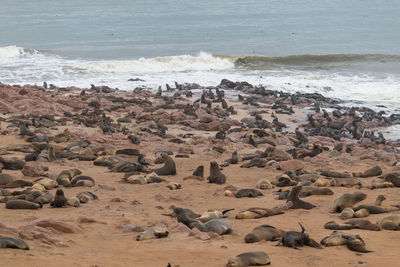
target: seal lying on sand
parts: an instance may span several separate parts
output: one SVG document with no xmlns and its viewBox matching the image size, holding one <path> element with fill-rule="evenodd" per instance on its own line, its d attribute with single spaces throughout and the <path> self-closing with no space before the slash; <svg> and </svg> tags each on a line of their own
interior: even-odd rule
<svg viewBox="0 0 400 267">
<path fill-rule="evenodd" d="M 216 219 L 225 218 L 225 213 L 229 212 L 230 211 L 234 210 L 233 208 L 231 209 L 223 210 L 222 212 L 217 210 L 215 211 L 211 211 L 203 213 L 200 217 L 196 218 L 198 220 L 202 222 L 203 223 L 205 223 L 211 220 Z"/>
<path fill-rule="evenodd" d="M 12 248 L 16 249 L 29 250 L 29 245 L 23 240 L 18 238 L 6 237 L 0 237 L 0 248 Z"/>
<path fill-rule="evenodd" d="M 324 226 L 325 229 L 336 230 L 341 230 L 360 229 L 376 231 L 380 231 L 380 227 L 376 224 L 374 224 L 367 220 L 358 220 L 354 219 L 343 223 L 337 223 L 333 221 L 327 222 Z"/>
<path fill-rule="evenodd" d="M 281 230 L 274 227 L 270 225 L 265 224 L 256 227 L 248 234 L 246 235 L 244 239 L 246 243 L 252 243 L 262 241 L 275 241 L 279 239 L 283 235 L 284 231 Z"/>
<path fill-rule="evenodd" d="M 379 224 L 382 229 L 389 230 L 400 230 L 400 215 L 393 215 L 385 217 L 379 222 Z"/>
<path fill-rule="evenodd" d="M 289 231 L 284 233 L 283 234 L 276 246 L 280 246 L 281 244 L 284 246 L 290 247 L 296 249 L 298 249 L 298 247 L 306 245 L 307 246 L 314 247 L 320 249 L 322 248 L 317 242 L 310 238 L 308 234 L 305 233 L 305 228 L 299 223 L 300 226 L 302 231 L 300 232 L 293 231 Z"/>
<path fill-rule="evenodd" d="M 355 211 L 357 211 L 361 209 L 366 209 L 368 210 L 370 214 L 375 214 L 386 213 L 389 211 L 385 208 L 384 208 L 381 206 L 383 201 L 386 200 L 385 196 L 383 195 L 378 195 L 377 199 L 376 199 L 374 204 L 370 205 L 360 205 L 352 209 Z"/>
<path fill-rule="evenodd" d="M 263 196 L 263 193 L 256 189 L 240 189 L 235 195 L 236 198 L 247 197 L 252 198 L 260 196 Z"/>
<path fill-rule="evenodd" d="M 203 224 L 199 221 L 195 219 L 189 218 L 184 210 L 180 208 L 174 208 L 174 212 L 177 216 L 177 220 L 192 229 L 195 227 L 199 229 L 202 232 L 214 232 L 220 235 L 227 234 L 231 233 L 232 229 L 232 226 L 229 220 L 225 219 L 213 219 Z"/>
<path fill-rule="evenodd" d="M 154 226 L 147 229 L 143 232 L 137 235 L 136 239 L 137 241 L 141 241 L 151 239 L 159 238 L 163 238 L 167 237 L 169 233 L 166 226 L 163 224 L 159 224 L 161 225 Z"/>
<path fill-rule="evenodd" d="M 288 202 L 284 205 L 279 207 L 275 207 L 271 209 L 265 208 L 250 208 L 244 211 L 240 211 L 235 217 L 237 219 L 255 219 L 259 218 L 272 216 L 282 214 L 284 214 L 283 210 L 287 210 L 292 206 L 292 202 Z"/>
<path fill-rule="evenodd" d="M 6 204 L 6 208 L 9 209 L 37 209 L 42 208 L 42 204 L 40 203 L 36 203 L 25 200 L 19 199 L 15 199 L 13 200 L 9 200 Z"/>
<path fill-rule="evenodd" d="M 353 251 L 364 253 L 373 252 L 366 249 L 366 245 L 362 238 L 358 235 L 345 234 L 340 232 L 334 231 L 333 231 L 330 236 L 325 237 L 321 240 L 321 244 L 328 247 L 330 246 L 334 246 L 347 245 L 348 248 Z"/>
<path fill-rule="evenodd" d="M 266 253 L 262 252 L 247 252 L 238 255 L 229 259 L 226 265 L 228 267 L 241 267 L 254 266 L 258 266 L 269 265 L 270 263 L 270 259 L 268 255 Z"/>
</svg>

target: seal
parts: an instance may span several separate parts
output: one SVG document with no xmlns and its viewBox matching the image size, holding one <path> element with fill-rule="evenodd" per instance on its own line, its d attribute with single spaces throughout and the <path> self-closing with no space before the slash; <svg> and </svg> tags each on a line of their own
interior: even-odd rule
<svg viewBox="0 0 400 267">
<path fill-rule="evenodd" d="M 5 187 L 6 188 L 16 188 L 20 187 L 33 186 L 33 183 L 29 181 L 18 179 L 19 180 L 15 180 L 6 184 Z"/>
<path fill-rule="evenodd" d="M 355 177 L 361 177 L 365 178 L 369 177 L 378 176 L 382 174 L 382 170 L 380 166 L 377 165 L 363 172 L 354 172 L 353 175 Z"/>
<path fill-rule="evenodd" d="M 246 243 L 253 243 L 263 241 L 275 241 L 279 239 L 283 235 L 284 231 L 276 228 L 273 226 L 265 224 L 264 224 L 254 228 L 250 233 L 246 235 L 244 239 Z"/>
<path fill-rule="evenodd" d="M 231 209 L 223 210 L 222 212 L 217 210 L 215 211 L 210 211 L 203 213 L 200 217 L 196 218 L 198 220 L 203 223 L 205 223 L 211 220 L 216 219 L 224 218 L 226 217 L 225 214 L 226 213 L 230 211 L 235 210 L 233 208 Z"/>
<path fill-rule="evenodd" d="M 355 211 L 353 217 L 357 218 L 361 218 L 368 217 L 370 215 L 370 211 L 369 213 L 368 209 L 359 209 L 356 213 Z"/>
<path fill-rule="evenodd" d="M 324 226 L 325 229 L 336 230 L 344 230 L 359 229 L 375 231 L 380 231 L 380 226 L 379 228 L 378 224 L 374 224 L 367 220 L 358 220 L 352 219 L 354 220 L 347 221 L 343 223 L 337 223 L 333 221 L 327 222 Z"/>
<path fill-rule="evenodd" d="M 0 185 L 5 185 L 14 181 L 15 180 L 14 177 L 9 174 L 5 173 L 0 173 Z"/>
<path fill-rule="evenodd" d="M 314 240 L 307 234 L 305 232 L 305 228 L 299 223 L 300 226 L 302 231 L 300 232 L 292 231 L 284 232 L 278 243 L 277 242 L 276 246 L 280 246 L 282 244 L 283 246 L 290 247 L 295 249 L 299 249 L 297 248 L 303 246 L 308 246 L 320 249 L 322 249 L 322 247 Z"/>
<path fill-rule="evenodd" d="M 69 206 L 75 207 L 79 207 L 80 205 L 80 201 L 78 197 L 72 197 L 68 199 L 66 204 Z"/>
<path fill-rule="evenodd" d="M 73 187 L 80 186 L 82 186 L 84 183 L 81 181 L 89 181 L 93 183 L 94 186 L 96 184 L 94 179 L 92 177 L 83 175 L 79 175 L 72 178 L 70 182 Z"/>
<path fill-rule="evenodd" d="M 253 198 L 260 196 L 264 196 L 263 193 L 256 189 L 240 189 L 235 195 L 236 198 L 240 198 L 244 197 Z"/>
<path fill-rule="evenodd" d="M 356 192 L 351 194 L 350 193 L 346 193 L 339 197 L 335 199 L 333 203 L 332 212 L 335 213 L 341 212 L 344 208 L 348 207 L 352 208 L 355 204 L 365 199 L 368 196 L 364 193 L 360 192 Z"/>
<path fill-rule="evenodd" d="M 97 195 L 93 194 L 94 193 L 87 191 L 83 191 L 85 192 L 81 192 L 76 195 L 76 196 L 80 201 L 80 203 L 86 203 L 90 200 L 98 200 L 98 199 Z"/>
<path fill-rule="evenodd" d="M 58 183 L 55 181 L 51 179 L 47 178 L 40 178 L 34 181 L 34 182 L 44 186 L 47 190 L 54 189 L 52 188 L 56 188 L 58 187 Z"/>
<path fill-rule="evenodd" d="M 328 247 L 333 246 L 337 246 L 346 245 L 348 241 L 349 240 L 345 237 L 349 235 L 347 235 L 340 232 L 334 231 L 328 236 L 323 238 L 320 243 L 325 246 Z"/>
<path fill-rule="evenodd" d="M 383 201 L 387 199 L 386 198 L 384 195 L 378 195 L 376 201 L 375 199 L 375 203 L 372 205 L 360 205 L 354 208 L 354 211 L 357 211 L 361 209 L 366 209 L 368 210 L 370 214 L 377 214 L 386 213 L 389 211 L 385 208 L 384 208 L 381 206 Z"/>
<path fill-rule="evenodd" d="M 273 187 L 271 183 L 268 179 L 264 178 L 262 179 L 261 179 L 257 182 L 256 187 L 256 188 L 261 189 L 272 189 L 272 187 Z"/>
<path fill-rule="evenodd" d="M 385 217 L 379 222 L 379 226 L 382 228 L 380 229 L 391 230 L 400 230 L 400 215 L 392 215 L 390 216 Z"/>
<path fill-rule="evenodd" d="M 59 208 L 63 207 L 67 205 L 67 199 L 64 194 L 64 191 L 61 189 L 57 189 L 54 199 L 52 202 L 50 202 L 51 207 Z"/>
<path fill-rule="evenodd" d="M 11 248 L 15 249 L 28 250 L 30 249 L 28 244 L 23 240 L 18 238 L 6 237 L 0 237 L 0 248 Z"/>
<path fill-rule="evenodd" d="M 75 168 L 63 171 L 57 176 L 56 181 L 59 185 L 62 185 L 66 187 L 70 187 L 72 186 L 71 181 L 71 179 L 77 175 L 81 174 L 81 172 L 79 169 Z"/>
<path fill-rule="evenodd" d="M 322 187 L 312 186 L 302 186 L 300 193 L 302 197 L 313 195 L 333 195 L 334 193 L 331 189 Z"/>
<path fill-rule="evenodd" d="M 357 185 L 361 186 L 362 185 L 361 181 L 355 178 L 332 178 L 331 181 L 330 185 L 332 186 L 341 187 L 351 187 Z"/>
<path fill-rule="evenodd" d="M 293 187 L 289 194 L 287 198 L 287 202 L 292 202 L 293 204 L 291 207 L 291 209 L 311 209 L 315 207 L 313 204 L 309 203 L 299 199 L 299 194 L 302 189 L 302 186 L 296 186 L 294 187 Z"/>
<path fill-rule="evenodd" d="M 258 251 L 256 252 L 250 252 L 242 253 L 234 257 L 228 259 L 228 261 L 226 265 L 228 267 L 239 267 L 256 266 L 260 266 L 267 265 L 271 264 L 269 256 L 264 252 Z"/>
<path fill-rule="evenodd" d="M 400 172 L 392 172 L 390 173 L 389 173 L 383 176 L 383 178 L 386 182 L 390 182 L 396 187 L 400 187 Z"/>
<path fill-rule="evenodd" d="M 227 234 L 229 234 L 232 230 L 232 226 L 229 220 L 225 219 L 214 219 L 209 221 L 204 224 L 201 224 L 201 222 L 195 219 L 189 218 L 185 211 L 184 210 L 180 208 L 174 208 L 174 213 L 176 214 L 178 222 L 180 222 L 192 229 L 195 227 L 199 229 L 202 232 L 214 232 L 220 235 Z"/>
<path fill-rule="evenodd" d="M 161 153 L 161 156 L 164 162 L 164 166 L 160 168 L 152 170 L 158 175 L 175 175 L 177 174 L 176 170 L 176 166 L 174 160 L 165 153 Z"/>
<path fill-rule="evenodd" d="M 342 219 L 346 219 L 353 218 L 354 216 L 354 210 L 351 208 L 348 207 L 344 209 L 343 210 L 340 215 L 341 220 Z"/>
<path fill-rule="evenodd" d="M 240 211 L 235 217 L 237 219 L 255 219 L 277 215 L 284 214 L 283 210 L 287 210 L 292 206 L 292 202 L 287 202 L 285 205 L 277 207 L 271 208 L 273 209 L 263 208 L 250 208 L 244 211 Z"/>
<path fill-rule="evenodd" d="M 201 216 L 200 214 L 196 213 L 189 209 L 182 208 L 176 207 L 175 209 L 174 207 L 172 214 L 163 214 L 161 215 L 175 217 L 179 220 L 177 221 L 186 224 L 183 222 L 185 219 L 185 215 L 187 218 L 194 219 L 195 219 Z M 184 220 L 183 221 L 179 221 L 182 220 Z"/>
<path fill-rule="evenodd" d="M 371 251 L 366 249 L 366 245 L 363 239 L 358 235 L 345 234 L 340 232 L 334 231 L 333 231 L 330 236 L 325 237 L 321 240 L 321 244 L 328 247 L 331 246 L 337 246 L 346 245 L 350 250 L 363 253 L 373 252 Z"/>
<path fill-rule="evenodd" d="M 165 186 L 171 190 L 173 190 L 182 189 L 182 188 L 181 184 L 174 182 L 170 182 Z"/>
<path fill-rule="evenodd" d="M 37 209 L 42 208 L 42 204 L 40 203 L 35 203 L 25 200 L 19 199 L 15 199 L 13 200 L 9 200 L 6 204 L 6 208 L 9 209 Z"/>
<path fill-rule="evenodd" d="M 350 250 L 358 252 L 365 253 L 374 252 L 366 249 L 366 245 L 364 241 L 359 235 L 354 235 L 356 236 L 351 236 L 346 239 L 348 239 L 347 246 Z"/>
<path fill-rule="evenodd" d="M 148 240 L 150 239 L 163 238 L 167 237 L 169 233 L 166 226 L 163 224 L 159 224 L 161 225 L 154 226 L 149 228 L 137 235 L 136 240 L 139 241 Z"/>
<path fill-rule="evenodd" d="M 320 175 L 322 175 L 326 177 L 337 178 L 352 178 L 352 174 L 351 174 L 347 172 L 343 172 L 343 173 L 330 170 L 325 169 L 321 169 L 323 170 L 320 170 Z"/>
<path fill-rule="evenodd" d="M 213 161 L 211 162 L 210 163 L 210 175 L 207 179 L 209 183 L 224 184 L 226 181 L 226 177 L 220 170 L 217 162 Z"/>
<path fill-rule="evenodd" d="M 234 151 L 232 154 L 231 160 L 230 158 L 228 162 L 231 164 L 237 164 L 239 160 L 238 158 L 238 154 L 237 151 Z"/>
</svg>

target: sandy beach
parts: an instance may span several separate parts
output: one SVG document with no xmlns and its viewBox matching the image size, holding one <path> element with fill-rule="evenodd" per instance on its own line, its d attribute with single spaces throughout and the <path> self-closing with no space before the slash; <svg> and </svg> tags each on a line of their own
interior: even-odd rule
<svg viewBox="0 0 400 267">
<path fill-rule="evenodd" d="M 368 138 L 365 132 L 373 128 L 397 124 L 397 116 L 384 121 L 367 109 L 356 109 L 359 128 L 354 126 L 350 108 L 341 108 L 338 103 L 319 95 L 280 95 L 276 92 L 259 93 L 253 86 L 225 83 L 211 89 L 203 88 L 205 103 L 201 101 L 201 95 L 187 95 L 195 86 L 183 85 L 159 96 L 147 90 L 121 91 L 106 87 L 93 87 L 89 89 L 54 87 L 0 85 L 0 150 L 2 159 L 19 159 L 25 162 L 24 157 L 29 152 L 13 151 L 12 145 L 23 144 L 31 153 L 39 146 L 25 140 L 30 136 L 21 136 L 21 122 L 37 136 L 49 137 L 37 159 L 29 164 L 49 167 L 42 174 L 35 177 L 26 176 L 21 171 L 2 168 L 2 174 L 6 173 L 17 179 L 33 182 L 42 176 L 54 180 L 62 171 L 77 167 L 85 176 L 93 177 L 95 183 L 72 187 L 60 186 L 68 199 L 83 191 L 90 191 L 99 198 L 76 207 L 53 208 L 48 204 L 37 210 L 14 210 L 5 208 L 4 200 L 0 205 L 0 235 L 25 239 L 31 250 L 0 249 L 0 257 L 2 266 L 139 266 L 225 266 L 228 259 L 244 252 L 263 251 L 269 255 L 272 266 L 397 266 L 400 231 L 351 229 L 344 232 L 360 235 L 371 253 L 361 253 L 349 250 L 346 246 L 324 247 L 320 250 L 306 245 L 297 250 L 282 246 L 276 247 L 276 241 L 264 241 L 248 244 L 243 239 L 254 227 L 265 224 L 287 231 L 300 231 L 299 222 L 303 225 L 310 237 L 319 242 L 333 231 L 323 228 L 327 221 L 344 222 L 338 213 L 330 213 L 334 200 L 345 193 L 364 192 L 368 197 L 356 205 L 373 203 L 379 194 L 387 197 L 382 205 L 391 213 L 373 214 L 365 218 L 375 224 L 388 215 L 400 215 L 400 209 L 392 206 L 400 204 L 399 188 L 394 187 L 371 190 L 366 184 L 382 182 L 385 174 L 400 172 L 399 141 L 382 139 L 373 133 Z M 318 173 L 321 168 L 343 173 L 362 172 L 377 165 L 381 167 L 382 174 L 365 178 L 355 177 L 360 183 L 354 186 L 326 186 L 333 191 L 334 195 L 312 195 L 300 199 L 317 206 L 311 209 L 288 209 L 283 214 L 256 219 L 234 219 L 237 213 L 252 207 L 271 208 L 285 204 L 285 200 L 278 200 L 277 176 L 291 170 L 293 186 L 301 183 L 293 178 L 301 174 Z M 167 182 L 142 184 L 122 183 L 125 172 L 113 172 L 107 167 L 93 165 L 99 157 L 116 155 L 116 151 L 127 148 L 138 150 L 150 164 L 137 171 L 144 175 L 164 165 L 154 163 L 162 151 L 172 151 L 171 157 L 176 163 L 176 175 L 159 176 L 170 182 L 178 182 L 183 189 L 171 190 L 166 187 Z M 235 209 L 225 214 L 232 225 L 232 233 L 224 235 L 210 234 L 190 229 L 172 217 L 162 214 L 171 214 L 174 207 L 188 208 L 200 214 L 210 210 Z M 24 226 L 44 217 L 78 226 L 79 231 L 68 233 L 48 228 L 46 233 L 32 227 L 33 235 L 20 235 Z M 227 196 L 226 187 L 230 185 L 240 188 L 256 188 L 257 181 L 266 177 L 274 186 L 270 189 L 259 189 L 264 196 L 253 198 Z M 221 164 L 231 157 L 234 151 L 238 152 L 239 162 L 220 168 L 226 177 L 226 183 L 222 185 L 207 183 L 211 160 Z M 137 241 L 135 236 L 149 227 L 164 224 L 169 231 L 168 237 Z M 265 158 L 261 166 L 248 168 L 241 167 L 246 158 Z M 290 157 L 282 161 L 261 154 L 270 148 Z M 187 179 L 199 165 L 204 165 L 204 180 Z M 68 151 L 68 157 L 48 158 L 50 145 L 58 151 Z M 311 129 L 309 114 L 315 118 L 316 124 L 329 126 L 317 132 Z M 67 149 L 67 145 L 80 140 L 90 141 L 88 146 Z M 307 136 L 307 141 L 295 146 L 301 140 L 295 133 L 296 127 Z M 118 154 L 123 160 L 137 162 L 137 156 Z M 225 98 L 233 113 L 222 107 L 220 100 Z M 130 134 L 137 137 L 141 144 L 133 144 L 129 138 Z M 217 97 L 216 87 L 230 97 Z M 283 163 L 292 160 L 301 167 L 294 167 L 290 161 L 286 171 Z M 345 122 L 336 133 L 332 124 Z M 257 128 L 269 135 L 262 137 L 254 133 Z M 317 144 L 322 149 L 315 155 L 311 153 Z M 273 121 L 273 116 L 286 126 L 282 128 Z M 365 135 L 357 139 L 351 134 L 352 128 L 356 137 L 358 131 Z M 224 132 L 226 137 L 219 139 L 214 136 L 219 132 Z M 6 188 L 11 192 L 24 190 L 28 188 Z M 135 231 L 125 230 L 132 224 L 138 225 Z M 332 116 L 333 110 L 340 111 L 341 117 Z M 254 112 L 260 112 L 261 120 L 254 118 Z M 256 141 L 256 146 L 249 144 L 250 137 Z M 322 111 L 316 112 L 315 103 L 319 104 Z M 324 116 L 323 109 L 327 109 L 329 120 Z M 57 188 L 48 189 L 54 196 Z M 288 107 L 293 107 L 294 113 L 288 113 Z M 91 156 L 90 161 L 78 155 Z M 246 96 L 239 101 L 238 94 Z M 263 120 L 264 129 L 258 127 Z M 9 232 L 10 227 L 18 230 Z"/>
</svg>

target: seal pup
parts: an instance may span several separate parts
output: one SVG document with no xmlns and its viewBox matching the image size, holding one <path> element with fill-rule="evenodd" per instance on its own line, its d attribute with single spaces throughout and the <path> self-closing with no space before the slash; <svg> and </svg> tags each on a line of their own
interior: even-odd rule
<svg viewBox="0 0 400 267">
<path fill-rule="evenodd" d="M 264 178 L 263 178 L 259 180 L 256 185 L 256 188 L 261 189 L 272 189 L 273 187 L 271 183 L 268 179 Z"/>
<path fill-rule="evenodd" d="M 63 207 L 67 205 L 67 199 L 64 194 L 64 191 L 61 189 L 57 189 L 54 199 L 52 202 L 50 202 L 51 207 L 59 208 Z"/>
<path fill-rule="evenodd" d="M 240 198 L 244 197 L 253 198 L 260 196 L 264 196 L 263 193 L 256 189 L 240 189 L 235 195 L 236 198 Z"/>
<path fill-rule="evenodd" d="M 173 190 L 182 189 L 182 188 L 181 184 L 174 182 L 170 182 L 165 186 L 171 190 Z"/>
<path fill-rule="evenodd" d="M 98 200 L 98 199 L 97 195 L 93 194 L 94 193 L 87 191 L 83 191 L 85 192 L 81 192 L 76 195 L 77 198 L 79 199 L 80 203 L 86 203 L 90 200 Z"/>
<path fill-rule="evenodd" d="M 392 215 L 390 216 L 385 217 L 379 222 L 379 226 L 382 228 L 380 229 L 391 230 L 400 230 L 400 215 Z"/>
<path fill-rule="evenodd" d="M 383 201 L 387 199 L 386 198 L 384 195 L 378 195 L 376 201 L 375 199 L 375 203 L 372 205 L 360 205 L 354 208 L 353 208 L 356 212 L 361 209 L 366 209 L 368 210 L 370 214 L 375 214 L 386 213 L 389 211 L 385 208 L 384 208 L 381 206 Z"/>
<path fill-rule="evenodd" d="M 224 214 L 230 211 L 234 210 L 234 208 L 231 209 L 223 210 L 222 212 L 217 210 L 213 211 L 209 211 L 202 214 L 200 217 L 196 218 L 198 220 L 202 222 L 203 223 L 205 223 L 213 219 L 218 219 L 227 217 Z"/>
<path fill-rule="evenodd" d="M 164 166 L 160 168 L 152 170 L 158 175 L 175 175 L 177 174 L 176 170 L 176 166 L 174 160 L 165 153 L 161 153 L 160 157 L 161 156 L 164 162 Z"/>
<path fill-rule="evenodd" d="M 294 186 L 287 197 L 287 201 L 288 203 L 289 201 L 293 203 L 291 209 L 311 209 L 315 207 L 317 207 L 312 204 L 299 199 L 299 194 L 302 189 L 302 186 Z"/>
<path fill-rule="evenodd" d="M 161 215 L 168 216 L 169 216 L 177 218 L 178 222 L 184 223 L 186 225 L 185 222 L 184 222 L 186 217 L 191 219 L 195 219 L 201 216 L 201 214 L 196 213 L 193 211 L 189 209 L 176 207 L 173 210 L 172 214 L 163 214 Z"/>
<path fill-rule="evenodd" d="M 354 213 L 353 217 L 358 218 L 362 218 L 367 217 L 371 214 L 370 213 L 368 209 L 360 209 L 355 212 Z"/>
<path fill-rule="evenodd" d="M 302 231 L 300 232 L 292 231 L 284 232 L 278 243 L 277 242 L 276 246 L 280 246 L 282 244 L 283 246 L 290 247 L 295 249 L 299 249 L 297 248 L 303 246 L 308 246 L 320 249 L 322 249 L 322 247 L 316 241 L 309 237 L 309 235 L 305 233 L 305 228 L 301 225 L 303 224 L 299 223 L 300 226 Z"/>
<path fill-rule="evenodd" d="M 250 252 L 242 253 L 234 257 L 228 259 L 228 261 L 226 265 L 228 267 L 239 267 L 258 266 L 269 265 L 271 262 L 269 256 L 264 252 L 259 251 L 255 252 Z"/>
<path fill-rule="evenodd" d="M 193 179 L 196 180 L 203 181 L 204 179 L 204 167 L 205 166 L 201 165 L 199 166 L 198 166 L 191 176 L 184 177 L 183 180 Z"/>
<path fill-rule="evenodd" d="M 340 218 L 343 219 L 347 219 L 352 218 L 354 217 L 354 213 L 355 213 L 353 209 L 348 207 L 344 209 L 343 210 L 340 215 Z"/>
<path fill-rule="evenodd" d="M 226 177 L 220 170 L 217 162 L 213 161 L 211 162 L 210 163 L 210 175 L 207 179 L 209 183 L 224 184 L 226 181 Z"/>
<path fill-rule="evenodd" d="M 368 196 L 364 193 L 360 192 L 356 192 L 351 194 L 350 193 L 346 193 L 339 197 L 335 199 L 333 203 L 332 212 L 335 213 L 341 212 L 344 208 L 348 207 L 352 208 L 355 204 L 365 199 Z"/>
<path fill-rule="evenodd" d="M 275 241 L 282 237 L 284 231 L 278 229 L 273 226 L 265 224 L 264 224 L 254 228 L 250 233 L 246 235 L 244 239 L 246 243 L 251 243 L 263 241 Z"/>
<path fill-rule="evenodd" d="M 12 248 L 17 249 L 28 250 L 30 249 L 28 244 L 23 240 L 18 238 L 6 237 L 0 237 L 0 248 Z"/>
<path fill-rule="evenodd" d="M 40 203 L 36 203 L 25 200 L 19 199 L 15 199 L 7 201 L 6 206 L 7 209 L 37 209 L 42 208 L 42 204 Z"/>
<path fill-rule="evenodd" d="M 166 226 L 163 224 L 159 224 L 161 225 L 154 226 L 149 228 L 137 235 L 136 240 L 139 241 L 147 240 L 152 239 L 159 238 L 163 238 L 167 237 L 169 233 Z"/>
</svg>

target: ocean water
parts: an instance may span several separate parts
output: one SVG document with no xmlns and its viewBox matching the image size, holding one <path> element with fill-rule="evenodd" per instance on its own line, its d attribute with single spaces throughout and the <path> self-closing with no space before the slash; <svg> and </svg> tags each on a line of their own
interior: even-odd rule
<svg viewBox="0 0 400 267">
<path fill-rule="evenodd" d="M 268 88 L 293 92 L 318 92 L 330 97 L 345 99 L 351 104 L 364 105 L 391 113 L 400 113 L 400 0 L 289 0 L 285 1 L 265 0 L 196 1 L 192 0 L 88 0 L 84 1 L 24 0 L 0 0 L 0 82 L 15 84 L 35 83 L 40 84 L 44 81 L 60 86 L 74 85 L 82 87 L 104 84 L 126 90 L 130 90 L 138 86 L 153 88 L 173 82 L 193 82 L 203 85 L 216 85 L 224 78 L 264 85 Z M 139 78 L 145 81 L 129 82 L 129 78 Z"/>
</svg>

